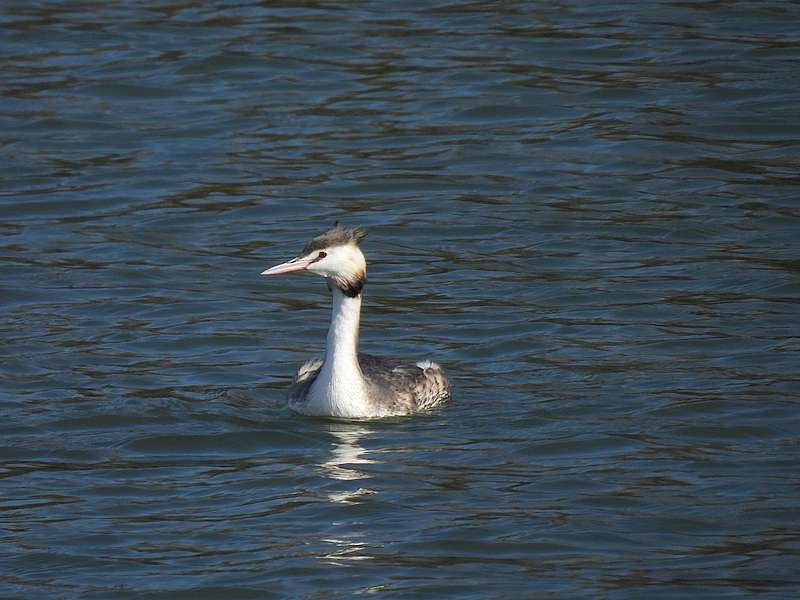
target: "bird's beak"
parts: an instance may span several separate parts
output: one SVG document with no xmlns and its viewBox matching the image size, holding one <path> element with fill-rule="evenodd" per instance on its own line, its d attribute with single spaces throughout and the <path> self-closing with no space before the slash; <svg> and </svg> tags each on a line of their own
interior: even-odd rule
<svg viewBox="0 0 800 600">
<path fill-rule="evenodd" d="M 274 266 L 261 272 L 261 275 L 274 275 L 287 273 L 306 270 L 311 263 L 312 262 L 306 259 L 295 258 L 291 260 Z"/>
</svg>

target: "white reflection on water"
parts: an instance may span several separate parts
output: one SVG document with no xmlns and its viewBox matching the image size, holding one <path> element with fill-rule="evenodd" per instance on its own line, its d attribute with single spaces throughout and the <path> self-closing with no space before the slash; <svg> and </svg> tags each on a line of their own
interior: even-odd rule
<svg viewBox="0 0 800 600">
<path fill-rule="evenodd" d="M 357 468 L 357 465 L 370 464 L 376 462 L 364 456 L 366 450 L 359 444 L 360 440 L 370 433 L 369 429 L 356 423 L 336 423 L 331 425 L 330 432 L 335 438 L 329 459 L 319 465 L 324 475 L 331 479 L 343 481 L 352 481 L 371 478 L 369 474 Z M 355 501 L 362 497 L 375 493 L 374 490 L 361 487 L 359 489 L 329 494 L 329 498 L 335 502 L 350 502 Z"/>
<path fill-rule="evenodd" d="M 323 475 L 331 479 L 346 482 L 367 479 L 372 475 L 359 469 L 358 465 L 369 464 L 377 462 L 364 456 L 366 450 L 359 443 L 363 438 L 371 433 L 369 429 L 357 423 L 333 423 L 329 430 L 334 438 L 330 458 L 319 465 Z M 356 539 L 362 535 L 353 531 L 347 532 L 346 528 L 341 530 L 340 536 L 323 540 L 333 546 L 330 552 L 321 557 L 334 564 L 344 561 L 366 560 L 372 558 L 366 551 L 370 548 L 370 544 Z M 331 502 L 347 504 L 361 501 L 366 497 L 376 493 L 376 490 L 363 487 L 329 493 L 328 498 Z"/>
<path fill-rule="evenodd" d="M 334 564 L 343 561 L 350 561 L 369 560 L 375 558 L 366 552 L 373 546 L 369 544 L 348 539 L 328 538 L 323 541 L 334 545 L 337 549 L 323 556 L 329 563 Z"/>
</svg>

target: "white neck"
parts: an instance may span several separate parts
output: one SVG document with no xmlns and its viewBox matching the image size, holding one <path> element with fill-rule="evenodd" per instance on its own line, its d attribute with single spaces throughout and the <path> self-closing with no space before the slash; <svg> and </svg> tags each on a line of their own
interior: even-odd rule
<svg viewBox="0 0 800 600">
<path fill-rule="evenodd" d="M 332 286 L 332 315 L 326 343 L 326 363 L 330 361 L 340 366 L 356 362 L 358 347 L 359 328 L 362 299 L 361 294 L 353 298 L 347 296 L 339 290 L 336 286 Z"/>
<path fill-rule="evenodd" d="M 370 411 L 362 373 L 358 361 L 358 336 L 362 298 L 361 294 L 353 298 L 347 296 L 335 286 L 331 286 L 333 299 L 332 308 L 332 316 L 327 338 L 324 364 L 309 391 L 308 400 L 303 412 L 316 415 L 357 418 L 370 415 Z"/>
</svg>

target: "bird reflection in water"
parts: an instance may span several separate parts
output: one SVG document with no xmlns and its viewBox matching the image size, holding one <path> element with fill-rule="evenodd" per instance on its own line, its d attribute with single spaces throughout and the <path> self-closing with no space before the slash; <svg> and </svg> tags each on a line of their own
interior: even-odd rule
<svg viewBox="0 0 800 600">
<path fill-rule="evenodd" d="M 329 431 L 334 438 L 330 458 L 319 465 L 324 474 L 331 479 L 343 481 L 352 481 L 370 478 L 372 476 L 362 470 L 358 469 L 357 465 L 370 464 L 376 462 L 364 456 L 366 451 L 360 444 L 361 439 L 372 432 L 368 428 L 357 423 L 331 423 Z M 374 490 L 359 490 L 360 494 L 369 493 L 374 493 Z"/>
<path fill-rule="evenodd" d="M 372 477 L 369 473 L 359 469 L 359 465 L 371 464 L 377 462 L 365 456 L 366 450 L 359 443 L 363 438 L 371 434 L 371 430 L 361 424 L 340 422 L 330 424 L 329 432 L 334 437 L 330 458 L 319 465 L 321 471 L 327 477 L 338 482 L 352 482 L 368 479 Z M 358 560 L 365 560 L 373 558 L 369 551 L 373 545 L 363 538 L 364 533 L 348 528 L 345 523 L 339 523 L 338 536 L 324 539 L 333 548 L 322 557 L 333 564 Z M 331 492 L 326 495 L 330 501 L 337 504 L 355 504 L 376 493 L 376 490 L 360 486 L 354 488 L 353 484 L 348 484 L 349 489 Z"/>
</svg>

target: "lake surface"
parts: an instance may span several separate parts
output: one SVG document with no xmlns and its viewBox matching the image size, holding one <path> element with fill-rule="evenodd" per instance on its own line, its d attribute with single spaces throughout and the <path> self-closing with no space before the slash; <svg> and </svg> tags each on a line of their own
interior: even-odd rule
<svg viewBox="0 0 800 600">
<path fill-rule="evenodd" d="M 800 594 L 800 115 L 798 2 L 251 2 L 11 2 L 0 7 L 0 303 L 0 596 L 4 598 L 465 598 L 792 598 Z M 286 410 L 285 390 L 298 364 L 323 351 L 330 301 L 323 280 L 308 276 L 264 279 L 258 272 L 289 257 L 336 219 L 371 232 L 363 247 L 370 264 L 360 347 L 373 354 L 436 360 L 446 367 L 455 389 L 454 403 L 431 415 L 366 423 L 303 418 Z"/>
</svg>

